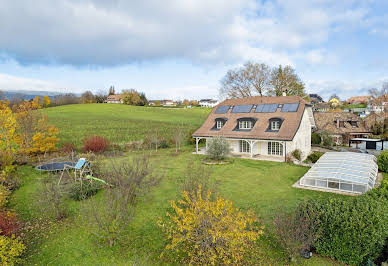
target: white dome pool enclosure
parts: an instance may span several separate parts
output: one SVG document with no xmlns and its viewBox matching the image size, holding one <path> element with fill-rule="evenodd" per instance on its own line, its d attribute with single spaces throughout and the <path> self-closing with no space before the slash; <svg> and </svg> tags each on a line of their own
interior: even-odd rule
<svg viewBox="0 0 388 266">
<path fill-rule="evenodd" d="M 376 157 L 372 155 L 349 152 L 327 152 L 321 157 L 299 181 L 299 185 L 307 188 L 308 187 L 321 189 L 329 191 L 331 190 L 355 193 L 364 193 L 374 187 L 378 171 L 377 161 Z"/>
</svg>

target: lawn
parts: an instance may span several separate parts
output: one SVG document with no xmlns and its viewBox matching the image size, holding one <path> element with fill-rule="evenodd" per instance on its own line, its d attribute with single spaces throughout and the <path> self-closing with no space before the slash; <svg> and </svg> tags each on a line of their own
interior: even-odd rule
<svg viewBox="0 0 388 266">
<path fill-rule="evenodd" d="M 164 237 L 156 223 L 158 217 L 165 215 L 171 199 L 177 199 L 181 196 L 182 176 L 189 164 L 201 164 L 204 156 L 192 154 L 193 147 L 187 146 L 177 155 L 174 149 L 163 149 L 152 153 L 152 161 L 156 170 L 165 174 L 162 182 L 138 204 L 135 219 L 128 227 L 128 233 L 124 236 L 125 241 L 120 245 L 110 248 L 98 242 L 88 229 L 88 225 L 85 221 L 84 202 L 78 202 L 68 199 L 66 203 L 70 216 L 59 222 L 49 219 L 50 214 L 41 209 L 37 200 L 42 182 L 47 176 L 38 172 L 29 166 L 18 167 L 18 173 L 23 181 L 23 186 L 12 194 L 11 205 L 25 222 L 32 221 L 30 230 L 26 234 L 28 249 L 25 258 L 27 265 L 44 265 L 48 264 L 61 265 L 100 265 L 165 264 L 159 256 L 165 244 Z M 80 145 L 82 138 L 91 135 L 105 136 L 115 143 L 126 143 L 133 140 L 138 140 L 157 129 L 168 137 L 176 126 L 182 125 L 193 130 L 199 127 L 209 113 L 209 109 L 196 108 L 190 109 L 176 109 L 137 107 L 123 105 L 103 104 L 90 104 L 88 105 L 73 105 L 43 109 L 50 122 L 59 128 L 61 143 L 70 141 Z M 264 224 L 270 229 L 273 217 L 279 208 L 294 209 L 300 201 L 316 197 L 342 197 L 334 194 L 293 188 L 292 186 L 309 168 L 282 163 L 235 158 L 231 164 L 215 166 L 203 166 L 211 169 L 211 180 L 216 184 L 219 195 L 233 201 L 235 206 L 244 210 L 252 209 Z M 257 242 L 261 251 L 262 263 L 275 265 L 288 264 L 286 257 L 267 230 L 266 234 Z M 303 265 L 335 265 L 336 263 L 326 258 L 315 256 L 309 260 L 300 259 L 296 264 Z M 105 199 L 103 190 L 87 202 L 97 202 Z M 136 156 L 136 152 L 127 152 L 116 159 L 125 160 L 132 156 Z"/>
<path fill-rule="evenodd" d="M 72 142 L 78 146 L 82 143 L 82 139 L 91 135 L 98 135 L 106 137 L 112 142 L 118 144 L 127 143 L 134 140 L 141 140 L 147 135 L 154 134 L 157 128 L 158 134 L 164 137 L 168 140 L 171 136 L 174 129 L 178 127 L 183 127 L 188 131 L 197 129 L 203 122 L 211 110 L 207 108 L 190 108 L 186 109 L 182 108 L 145 107 L 116 104 L 77 104 L 43 109 L 42 112 L 47 115 L 49 122 L 60 129 L 59 137 L 61 143 Z"/>
<path fill-rule="evenodd" d="M 108 248 L 103 245 L 99 245 L 97 240 L 89 233 L 83 218 L 82 203 L 68 200 L 68 207 L 71 211 L 71 216 L 61 222 L 48 224 L 43 231 L 44 239 L 34 239 L 27 256 L 27 264 L 54 264 L 65 265 L 80 264 L 84 265 L 101 264 L 161 264 L 159 257 L 164 245 L 163 236 L 156 224 L 157 219 L 165 214 L 169 207 L 169 200 L 179 198 L 181 184 L 179 180 L 188 164 L 201 163 L 203 156 L 190 154 L 191 148 L 186 147 L 184 152 L 177 155 L 170 149 L 161 150 L 152 154 L 152 160 L 157 168 L 166 174 L 163 180 L 138 206 L 136 217 L 133 223 L 128 225 L 129 233 L 124 244 L 113 248 Z M 276 210 L 282 207 L 293 208 L 301 201 L 313 197 L 332 197 L 336 195 L 327 193 L 297 189 L 291 187 L 307 170 L 307 168 L 283 163 L 250 160 L 246 159 L 235 159 L 232 164 L 217 166 L 204 166 L 211 168 L 213 181 L 217 183 L 219 194 L 228 199 L 232 200 L 236 206 L 245 210 L 251 209 L 258 215 L 263 223 L 269 225 Z M 24 186 L 14 193 L 12 199 L 12 205 L 24 220 L 37 220 L 43 216 L 34 200 L 37 194 L 42 178 L 46 178 L 27 166 L 19 169 L 21 175 L 25 180 Z M 260 242 L 262 246 L 264 260 L 273 264 L 281 264 L 286 263 L 286 258 L 274 243 L 270 235 L 265 235 Z M 331 265 L 332 261 L 315 256 L 312 260 L 299 260 L 298 264 L 315 265 Z M 100 193 L 90 200 L 99 201 L 104 196 Z M 125 160 L 133 154 L 120 157 Z"/>
</svg>

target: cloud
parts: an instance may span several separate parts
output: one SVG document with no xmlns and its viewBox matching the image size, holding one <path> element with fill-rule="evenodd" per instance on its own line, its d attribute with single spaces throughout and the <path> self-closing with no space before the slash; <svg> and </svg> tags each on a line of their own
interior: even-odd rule
<svg viewBox="0 0 388 266">
<path fill-rule="evenodd" d="M 368 95 L 368 90 L 372 88 L 381 88 L 382 84 L 388 81 L 388 76 L 373 80 L 311 80 L 306 82 L 307 91 L 310 93 L 317 93 L 326 100 L 335 92 L 343 101 L 351 96 Z"/>
<path fill-rule="evenodd" d="M 6 91 L 21 90 L 21 89 L 25 90 L 36 91 L 44 91 L 65 92 L 69 91 L 63 86 L 59 84 L 43 80 L 27 78 L 15 76 L 0 73 L 0 89 Z"/>
<path fill-rule="evenodd" d="M 346 0 L 342 1 L 296 0 L 257 1 L 253 0 L 230 1 L 218 0 L 160 0 L 137 1 L 115 0 L 108 1 L 102 0 L 69 0 L 55 1 L 45 0 L 25 1 L 3 0 L 0 12 L 0 55 L 12 58 L 23 64 L 43 63 L 66 64 L 78 66 L 93 65 L 117 65 L 151 60 L 182 59 L 197 63 L 214 64 L 234 64 L 251 58 L 271 64 L 292 64 L 293 55 L 303 49 L 316 50 L 327 41 L 332 32 L 348 30 L 360 24 L 368 12 L 367 1 Z M 312 54 L 304 60 L 320 63 L 319 54 Z"/>
</svg>

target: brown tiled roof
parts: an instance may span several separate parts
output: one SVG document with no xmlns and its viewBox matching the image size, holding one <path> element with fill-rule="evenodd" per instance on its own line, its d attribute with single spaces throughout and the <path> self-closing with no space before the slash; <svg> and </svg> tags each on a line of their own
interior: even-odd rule
<svg viewBox="0 0 388 266">
<path fill-rule="evenodd" d="M 373 97 L 371 96 L 353 96 L 355 97 L 351 97 L 346 101 L 349 103 L 368 103 L 368 101 Z"/>
<path fill-rule="evenodd" d="M 221 136 L 231 138 L 244 138 L 257 139 L 280 140 L 292 140 L 298 129 L 307 103 L 302 98 L 295 96 L 280 96 L 276 97 L 258 96 L 235 99 L 228 99 L 222 102 L 214 108 L 202 126 L 198 130 L 194 132 L 193 137 L 200 137 Z M 273 104 L 284 104 L 286 103 L 300 103 L 297 112 L 281 112 L 280 107 L 274 113 L 254 113 L 254 109 L 249 113 L 231 113 L 231 110 L 224 114 L 215 114 L 216 108 L 222 105 L 230 105 L 232 106 L 241 105 Z M 249 131 L 235 131 L 237 124 L 238 118 L 249 118 L 256 118 L 257 120 L 253 128 Z M 269 118 L 279 118 L 283 119 L 279 132 L 267 132 L 269 125 Z M 228 120 L 220 130 L 211 130 L 215 125 L 215 118 L 225 118 Z"/>
<path fill-rule="evenodd" d="M 386 116 L 382 113 L 378 114 L 374 113 L 371 113 L 371 114 L 364 118 L 365 123 L 367 128 L 370 130 L 373 126 L 374 124 L 379 123 L 383 124 L 384 122 L 384 116 Z"/>
<path fill-rule="evenodd" d="M 365 126 L 363 121 L 356 115 L 352 113 L 344 112 L 314 112 L 314 116 L 316 125 L 318 131 L 327 131 L 330 133 L 335 134 L 358 133 L 369 133 L 369 130 Z M 353 127 L 350 123 L 350 121 L 357 121 L 358 127 Z M 341 126 L 343 124 L 344 127 L 337 127 L 337 120 L 341 122 Z"/>
<path fill-rule="evenodd" d="M 120 95 L 109 95 L 107 98 L 107 100 L 114 101 L 120 101 L 121 98 Z"/>
</svg>

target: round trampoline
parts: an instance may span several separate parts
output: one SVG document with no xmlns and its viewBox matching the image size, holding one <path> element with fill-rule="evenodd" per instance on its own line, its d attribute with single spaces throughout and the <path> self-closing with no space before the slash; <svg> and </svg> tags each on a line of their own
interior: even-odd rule
<svg viewBox="0 0 388 266">
<path fill-rule="evenodd" d="M 64 170 L 65 165 L 74 166 L 75 166 L 75 163 L 71 162 L 52 162 L 54 163 L 49 163 L 37 166 L 36 169 L 42 171 L 60 171 Z"/>
</svg>

